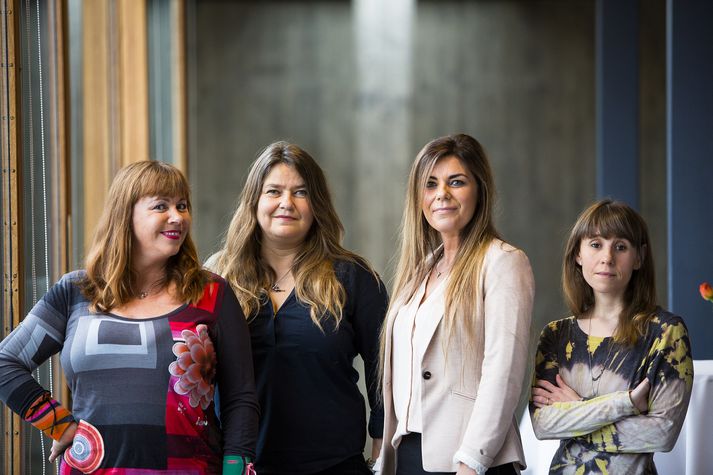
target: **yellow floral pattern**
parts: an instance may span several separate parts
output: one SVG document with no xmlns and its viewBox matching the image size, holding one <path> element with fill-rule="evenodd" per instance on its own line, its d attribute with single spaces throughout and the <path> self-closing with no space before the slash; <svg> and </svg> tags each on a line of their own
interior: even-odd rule
<svg viewBox="0 0 713 475">
<path fill-rule="evenodd" d="M 652 453 L 670 450 L 678 437 L 686 412 L 693 380 L 693 364 L 687 328 L 681 318 L 662 310 L 651 320 L 647 333 L 632 347 L 624 347 L 613 342 L 612 338 L 589 337 L 580 327 L 574 316 L 547 324 L 541 335 L 536 358 L 535 380 L 544 379 L 554 384 L 556 373 L 585 400 L 577 402 L 557 403 L 539 409 L 530 403 L 530 411 L 536 436 L 542 439 L 561 439 L 560 446 L 552 461 L 549 473 L 557 475 L 596 474 L 656 474 Z M 633 406 L 629 394 L 645 377 L 651 383 L 648 411 L 642 414 Z"/>
</svg>

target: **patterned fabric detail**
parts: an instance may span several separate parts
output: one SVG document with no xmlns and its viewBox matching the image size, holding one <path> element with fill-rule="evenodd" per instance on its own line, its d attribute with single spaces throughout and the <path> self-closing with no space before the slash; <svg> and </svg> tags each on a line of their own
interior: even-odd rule
<svg viewBox="0 0 713 475">
<path fill-rule="evenodd" d="M 203 295 L 201 299 L 194 307 L 200 309 L 205 310 L 209 312 L 214 312 L 220 288 L 218 282 L 212 282 L 207 284 L 206 284 Z"/>
<path fill-rule="evenodd" d="M 134 320 L 110 313 L 93 313 L 77 283 L 85 274 L 80 271 L 66 275 L 47 292 L 18 327 L 0 343 L 0 401 L 57 440 L 71 421 L 90 423 L 102 437 L 89 430 L 76 440 L 69 461 L 82 469 L 74 468 L 62 457 L 59 461 L 61 474 L 79 475 L 98 466 L 92 475 L 205 475 L 221 473 L 223 453 L 253 456 L 258 420 L 247 324 L 233 292 L 218 275 L 206 285 L 199 305 L 184 304 L 165 314 L 141 320 Z M 61 407 L 32 376 L 33 369 L 57 352 L 72 394 L 72 413 Z M 179 359 L 173 351 L 177 343 L 181 343 L 180 358 L 190 359 L 189 365 L 172 375 L 167 369 Z M 211 390 L 219 381 L 224 408 L 218 421 Z M 194 371 L 201 376 L 198 381 L 184 375 Z M 184 379 L 179 386 L 182 395 L 175 391 L 177 383 Z M 185 344 L 195 338 L 200 345 Z M 103 456 L 96 450 L 103 445 Z"/>
<path fill-rule="evenodd" d="M 102 469 L 100 468 L 93 472 L 92 475 L 203 475 L 205 472 L 193 469 L 172 469 L 166 470 L 148 469 L 126 468 L 114 468 Z M 62 460 L 60 463 L 60 467 L 58 475 L 82 475 L 82 472 L 78 471 L 70 466 Z M 211 474 L 217 474 L 221 472 L 211 472 Z"/>
<path fill-rule="evenodd" d="M 216 369 L 216 354 L 206 325 L 179 321 L 168 321 L 174 341 L 172 350 L 177 359 L 168 366 L 170 376 L 166 404 L 166 422 L 167 448 L 169 453 L 168 468 L 172 470 L 195 470 L 195 473 L 212 473 L 220 469 L 220 465 L 215 463 L 217 454 L 215 448 L 221 446 L 209 427 L 215 416 L 213 403 Z M 202 302 L 207 305 L 212 295 L 213 300 L 218 293 L 213 284 L 207 284 Z M 189 446 L 192 458 L 183 458 Z M 211 446 L 205 442 L 212 442 Z"/>
<path fill-rule="evenodd" d="M 254 466 L 249 457 L 235 456 L 224 456 L 223 461 L 223 475 L 257 475 Z"/>
<path fill-rule="evenodd" d="M 92 473 L 99 467 L 104 457 L 104 443 L 100 433 L 94 426 L 85 421 L 80 421 L 76 432 L 74 436 L 71 448 L 64 452 L 64 459 L 66 463 L 72 467 L 77 469 L 84 473 Z"/>
<path fill-rule="evenodd" d="M 178 342 L 173 345 L 172 351 L 178 359 L 169 366 L 169 373 L 178 379 L 173 387 L 174 391 L 181 395 L 188 395 L 190 407 L 196 407 L 200 404 L 201 408 L 205 410 L 213 400 L 214 392 L 214 386 L 213 382 L 216 372 L 216 356 L 213 343 L 208 334 L 207 326 L 203 324 L 198 324 L 194 333 L 190 330 L 182 330 L 181 334 L 185 342 Z"/>
<path fill-rule="evenodd" d="M 686 415 L 693 379 L 693 365 L 687 329 L 681 318 L 662 311 L 650 321 L 646 334 L 631 348 L 614 343 L 613 338 L 589 337 L 579 326 L 575 317 L 552 322 L 545 327 L 541 335 L 536 357 L 535 380 L 544 379 L 554 384 L 557 374 L 585 400 L 557 403 L 538 409 L 531 402 L 530 411 L 536 436 L 541 439 L 562 439 L 551 464 L 550 473 L 555 475 L 586 474 L 656 474 L 653 452 L 672 450 Z M 641 415 L 633 405 L 628 393 L 647 378 L 651 385 L 647 411 Z"/>
<path fill-rule="evenodd" d="M 24 415 L 24 420 L 37 428 L 43 432 L 49 437 L 55 440 L 59 440 L 62 435 L 71 423 L 76 422 L 69 410 L 65 408 L 57 401 L 53 399 L 49 393 L 45 393 L 36 399 Z"/>
</svg>

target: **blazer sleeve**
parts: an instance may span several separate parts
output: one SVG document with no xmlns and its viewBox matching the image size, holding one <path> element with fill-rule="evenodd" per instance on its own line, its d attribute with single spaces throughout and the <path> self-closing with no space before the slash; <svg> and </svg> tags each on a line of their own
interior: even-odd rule
<svg viewBox="0 0 713 475">
<path fill-rule="evenodd" d="M 472 467 L 490 467 L 501 448 L 507 434 L 514 422 L 514 415 L 524 380 L 528 357 L 529 333 L 534 295 L 534 279 L 528 257 L 520 250 L 496 252 L 489 265 L 486 258 L 483 290 L 484 330 L 484 350 L 480 383 L 469 422 L 461 445 L 455 455 L 454 460 L 465 463 Z"/>
</svg>

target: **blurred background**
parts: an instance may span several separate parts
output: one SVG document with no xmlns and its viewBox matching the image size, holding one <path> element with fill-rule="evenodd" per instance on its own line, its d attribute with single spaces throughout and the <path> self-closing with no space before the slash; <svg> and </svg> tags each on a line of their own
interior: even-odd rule
<svg viewBox="0 0 713 475">
<path fill-rule="evenodd" d="M 476 137 L 488 151 L 498 185 L 497 226 L 506 239 L 529 254 L 537 286 L 530 353 L 544 323 L 567 315 L 560 290 L 560 265 L 565 237 L 579 212 L 592 201 L 606 195 L 625 200 L 638 209 L 651 227 L 660 303 L 687 317 L 696 358 L 713 359 L 713 349 L 704 349 L 713 329 L 707 305 L 697 295 L 698 282 L 713 278 L 712 224 L 713 37 L 707 22 L 713 15 L 712 2 L 660 0 L 349 0 L 218 1 L 196 0 L 2 0 L 2 104 L 3 336 L 16 326 L 39 297 L 67 270 L 80 268 L 114 172 L 131 161 L 150 159 L 169 161 L 185 171 L 193 187 L 194 236 L 203 260 L 218 249 L 250 165 L 264 146 L 279 139 L 294 142 L 309 152 L 325 170 L 337 209 L 346 228 L 346 246 L 367 258 L 389 285 L 393 275 L 407 173 L 420 147 L 437 136 L 463 132 Z M 49 443 L 4 410 L 2 473 L 53 473 L 54 467 L 45 464 Z M 63 398 L 69 398 L 57 363 L 43 366 L 36 376 Z"/>
</svg>

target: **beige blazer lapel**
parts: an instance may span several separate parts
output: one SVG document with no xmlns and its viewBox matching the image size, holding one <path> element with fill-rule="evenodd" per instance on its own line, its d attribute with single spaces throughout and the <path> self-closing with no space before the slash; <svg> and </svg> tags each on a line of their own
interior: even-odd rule
<svg viewBox="0 0 713 475">
<path fill-rule="evenodd" d="M 423 312 L 430 317 L 424 321 L 419 322 L 422 327 L 424 334 L 428 335 L 429 342 L 423 355 L 420 355 L 419 363 L 423 364 L 423 358 L 433 344 L 436 331 L 443 318 L 445 309 L 445 301 L 444 297 L 448 282 L 447 278 L 440 282 L 437 286 L 431 293 L 425 301 L 420 304 L 419 312 Z M 425 280 L 422 288 L 425 293 Z M 421 292 L 421 299 L 423 294 Z"/>
</svg>

